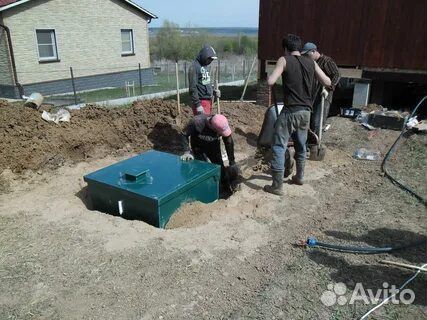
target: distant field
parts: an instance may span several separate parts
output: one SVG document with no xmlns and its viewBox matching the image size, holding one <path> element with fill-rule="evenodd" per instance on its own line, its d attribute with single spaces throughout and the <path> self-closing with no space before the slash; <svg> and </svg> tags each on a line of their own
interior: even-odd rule
<svg viewBox="0 0 427 320">
<path fill-rule="evenodd" d="M 258 28 L 179 28 L 180 32 L 184 35 L 188 35 L 189 36 L 202 33 L 206 33 L 212 36 L 225 37 L 234 37 L 240 35 L 244 35 L 250 37 L 258 37 Z M 155 37 L 157 33 L 160 28 L 149 28 L 149 35 Z"/>
</svg>

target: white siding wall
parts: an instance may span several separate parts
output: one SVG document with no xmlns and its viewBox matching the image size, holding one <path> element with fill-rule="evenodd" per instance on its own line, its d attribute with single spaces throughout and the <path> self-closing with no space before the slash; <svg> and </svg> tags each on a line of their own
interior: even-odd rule
<svg viewBox="0 0 427 320">
<path fill-rule="evenodd" d="M 139 62 L 143 68 L 149 67 L 148 17 L 119 0 L 35 0 L 3 12 L 3 23 L 10 28 L 19 82 L 24 84 L 69 78 L 69 67 L 73 66 L 75 77 L 136 69 Z M 55 29 L 60 62 L 46 63 L 39 63 L 35 29 Z M 121 29 L 134 29 L 135 55 L 121 57 Z"/>
</svg>

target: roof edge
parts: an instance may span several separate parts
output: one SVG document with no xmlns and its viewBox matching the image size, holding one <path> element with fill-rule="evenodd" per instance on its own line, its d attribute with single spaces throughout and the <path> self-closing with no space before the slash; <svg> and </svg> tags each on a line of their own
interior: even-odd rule
<svg viewBox="0 0 427 320">
<path fill-rule="evenodd" d="M 148 16 L 152 19 L 157 19 L 158 17 L 149 11 L 145 9 L 139 5 L 130 0 L 122 0 Z M 0 12 L 5 11 L 14 7 L 28 2 L 32 0 L 22 0 L 7 5 L 2 7 L 0 7 Z"/>
<path fill-rule="evenodd" d="M 7 10 L 14 7 L 30 1 L 32 0 L 22 0 L 20 1 L 14 2 L 10 4 L 6 5 L 2 7 L 0 7 L 0 12 Z"/>
<path fill-rule="evenodd" d="M 125 2 L 141 11 L 153 19 L 157 19 L 158 17 L 149 11 L 145 9 L 139 5 L 130 0 L 124 0 Z"/>
</svg>

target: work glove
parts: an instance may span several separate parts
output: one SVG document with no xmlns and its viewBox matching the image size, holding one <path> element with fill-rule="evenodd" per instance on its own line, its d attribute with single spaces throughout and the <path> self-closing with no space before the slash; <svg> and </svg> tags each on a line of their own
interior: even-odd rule
<svg viewBox="0 0 427 320">
<path fill-rule="evenodd" d="M 196 111 L 197 115 L 204 114 L 204 109 L 202 105 L 201 104 L 197 106 Z"/>
<path fill-rule="evenodd" d="M 188 151 L 186 152 L 179 158 L 183 161 L 185 161 L 185 162 L 194 160 L 194 156 L 191 154 L 192 153 Z"/>
<path fill-rule="evenodd" d="M 231 164 L 227 169 L 229 180 L 232 181 L 236 180 L 238 178 L 240 171 L 240 170 L 237 164 Z"/>
<path fill-rule="evenodd" d="M 226 170 L 227 178 L 230 188 L 231 192 L 233 193 L 239 190 L 239 178 L 240 170 L 237 164 L 231 164 Z"/>
<path fill-rule="evenodd" d="M 328 90 L 327 90 L 324 88 L 323 87 L 321 94 L 324 99 L 326 99 L 327 98 L 329 94 Z"/>
<path fill-rule="evenodd" d="M 213 92 L 214 97 L 218 99 L 219 98 L 221 98 L 221 91 L 218 89 L 214 89 Z"/>
</svg>

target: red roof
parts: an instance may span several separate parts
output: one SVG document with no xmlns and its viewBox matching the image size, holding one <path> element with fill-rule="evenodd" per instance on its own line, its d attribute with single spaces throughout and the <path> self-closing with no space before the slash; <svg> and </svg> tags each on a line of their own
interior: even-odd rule
<svg viewBox="0 0 427 320">
<path fill-rule="evenodd" d="M 18 1 L 20 0 L 0 0 L 0 7 L 8 5 Z"/>
</svg>

